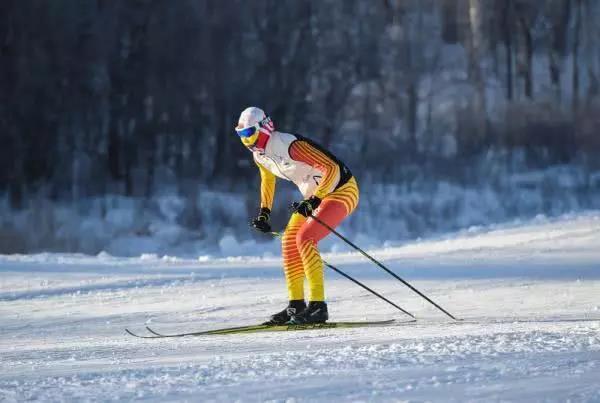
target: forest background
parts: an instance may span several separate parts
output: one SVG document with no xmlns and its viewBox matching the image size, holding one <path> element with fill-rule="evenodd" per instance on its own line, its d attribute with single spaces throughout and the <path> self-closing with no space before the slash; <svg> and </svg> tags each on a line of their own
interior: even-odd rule
<svg viewBox="0 0 600 403">
<path fill-rule="evenodd" d="M 53 251 L 134 255 L 145 253 L 195 256 L 221 253 L 257 254 L 275 250 L 246 227 L 258 206 L 258 172 L 233 130 L 241 109 L 253 104 L 266 110 L 280 130 L 309 136 L 337 154 L 355 173 L 361 188 L 361 205 L 343 229 L 365 245 L 391 244 L 450 231 L 543 215 L 550 216 L 600 207 L 600 2 L 589 0 L 330 0 L 308 1 L 286 0 L 127 0 L 3 0 L 0 9 L 0 253 Z M 278 186 L 274 223 L 283 228 L 289 213 L 286 204 L 299 197 L 291 186 Z"/>
</svg>

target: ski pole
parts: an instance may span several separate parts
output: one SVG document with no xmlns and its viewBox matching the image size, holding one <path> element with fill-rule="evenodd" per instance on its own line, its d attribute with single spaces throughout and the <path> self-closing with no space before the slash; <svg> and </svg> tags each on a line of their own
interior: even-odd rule
<svg viewBox="0 0 600 403">
<path fill-rule="evenodd" d="M 336 272 L 346 278 L 365 289 L 386 302 L 398 309 L 405 314 L 416 320 L 415 316 L 381 295 L 362 283 L 348 275 L 332 265 L 323 260 L 323 263 L 328 267 Z"/>
<path fill-rule="evenodd" d="M 370 260 L 385 271 L 401 282 L 408 287 L 413 291 L 433 305 L 448 316 L 454 320 L 458 321 L 459 320 L 432 300 L 417 289 L 409 283 L 400 277 L 381 263 L 345 237 L 329 225 L 317 217 L 312 214 L 310 217 L 333 233 L 345 242 Z"/>
<path fill-rule="evenodd" d="M 350 276 L 344 272 L 323 260 L 323 264 L 336 272 L 346 278 L 378 297 L 396 308 L 405 314 L 415 319 L 416 319 L 414 315 L 407 311 L 388 299 L 384 297 L 370 288 L 359 281 Z M 271 232 L 272 235 L 276 237 L 282 237 L 282 234 L 278 232 Z"/>
</svg>

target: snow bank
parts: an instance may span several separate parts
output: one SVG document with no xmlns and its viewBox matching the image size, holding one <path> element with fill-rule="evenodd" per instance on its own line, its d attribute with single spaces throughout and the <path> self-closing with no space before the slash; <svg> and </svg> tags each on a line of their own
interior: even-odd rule
<svg viewBox="0 0 600 403">
<path fill-rule="evenodd" d="M 238 255 L 270 256 L 279 254 L 278 241 L 252 232 L 247 225 L 249 218 L 254 212 L 256 200 L 250 200 L 244 195 L 201 188 L 191 201 L 171 192 L 148 200 L 115 196 L 91 198 L 75 204 L 56 203 L 45 199 L 32 200 L 26 210 L 12 211 L 4 200 L 0 205 L 0 253 L 63 252 L 78 252 L 95 255 L 103 251 L 113 256 L 136 256 L 152 254 L 184 257 Z M 541 214 L 552 217 L 575 211 L 600 208 L 600 174 L 589 173 L 571 166 L 560 166 L 544 170 L 515 173 L 494 181 L 483 180 L 469 185 L 429 180 L 416 174 L 413 180 L 400 185 L 371 183 L 360 178 L 361 196 L 359 208 L 339 229 L 365 247 L 395 244 L 472 227 L 532 218 Z M 281 186 L 278 191 L 273 220 L 274 229 L 284 228 L 288 213 L 285 205 L 297 196 L 291 189 Z M 348 249 L 332 236 L 321 243 L 324 250 L 341 252 Z M 473 169 L 486 170 L 485 165 Z"/>
</svg>

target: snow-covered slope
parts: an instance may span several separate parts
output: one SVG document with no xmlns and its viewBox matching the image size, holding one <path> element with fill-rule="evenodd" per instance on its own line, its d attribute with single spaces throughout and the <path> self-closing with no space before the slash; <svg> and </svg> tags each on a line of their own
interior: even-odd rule
<svg viewBox="0 0 600 403">
<path fill-rule="evenodd" d="M 142 332 L 146 323 L 164 331 L 191 330 L 257 323 L 285 305 L 285 291 L 278 258 L 236 258 L 187 260 L 167 257 L 116 258 L 105 255 L 94 256 L 45 254 L 0 256 L 0 401 L 113 399 L 282 401 L 383 400 L 600 400 L 600 214 L 590 213 L 553 220 L 540 219 L 525 223 L 486 229 L 474 229 L 439 239 L 370 251 L 395 271 L 466 322 L 454 323 L 406 288 L 355 253 L 329 254 L 325 258 L 368 284 L 421 319 L 417 324 L 368 329 L 343 329 L 153 340 L 134 339 L 123 332 L 126 326 Z M 332 272 L 327 272 L 327 293 L 332 320 L 351 320 L 401 318 L 403 314 Z"/>
</svg>

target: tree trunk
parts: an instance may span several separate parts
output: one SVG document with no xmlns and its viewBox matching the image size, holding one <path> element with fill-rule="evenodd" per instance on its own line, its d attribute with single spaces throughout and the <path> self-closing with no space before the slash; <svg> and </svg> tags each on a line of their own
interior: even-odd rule
<svg viewBox="0 0 600 403">
<path fill-rule="evenodd" d="M 469 0 L 469 18 L 471 31 L 470 62 L 470 67 L 471 79 L 475 88 L 475 95 L 473 105 L 473 110 L 474 114 L 473 118 L 476 124 L 477 136 L 484 139 L 486 135 L 486 109 L 485 86 L 485 80 L 481 68 L 481 64 L 483 53 L 484 41 L 482 29 L 482 9 L 481 0 Z"/>
<path fill-rule="evenodd" d="M 506 96 L 508 101 L 513 100 L 513 72 L 512 37 L 511 21 L 513 16 L 512 9 L 512 0 L 506 0 L 504 4 L 503 13 L 503 39 L 506 56 L 506 65 L 505 69 L 506 77 Z"/>
<path fill-rule="evenodd" d="M 524 54 L 521 61 L 521 72 L 524 78 L 525 84 L 525 96 L 531 99 L 533 94 L 533 78 L 532 69 L 533 47 L 532 38 L 528 23 L 522 15 L 519 19 L 519 26 L 520 26 L 523 39 L 523 50 Z"/>
<path fill-rule="evenodd" d="M 575 3 L 576 10 L 575 17 L 574 37 L 573 50 L 573 55 L 572 62 L 573 60 L 572 73 L 572 109 L 574 114 L 578 111 L 579 95 L 579 51 L 580 43 L 581 21 L 582 17 L 581 12 L 582 5 L 580 0 L 576 0 Z"/>
</svg>

